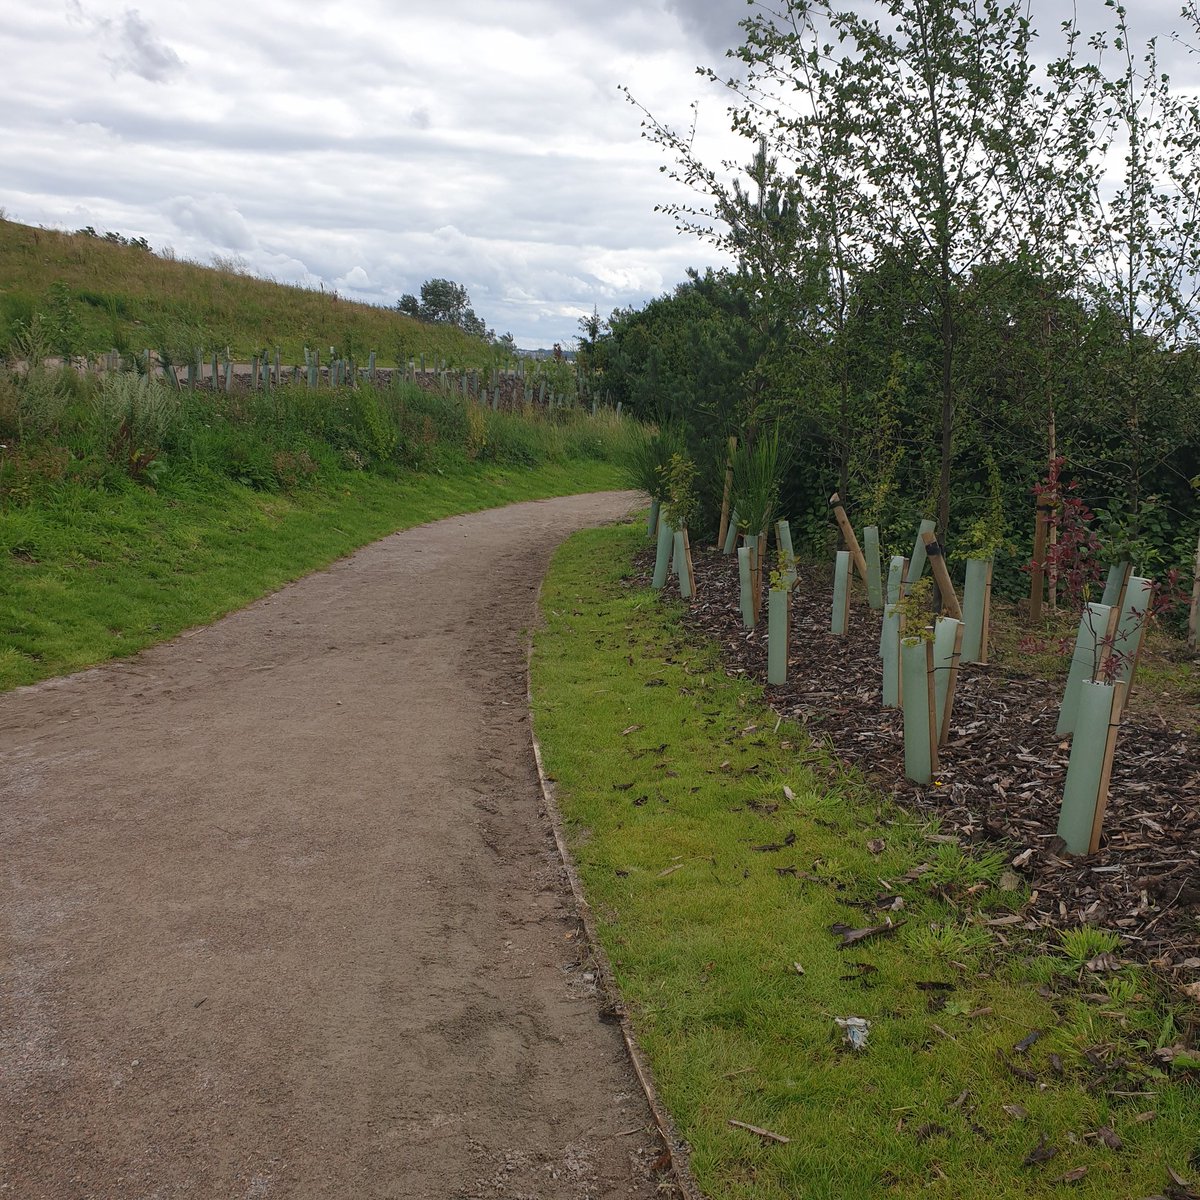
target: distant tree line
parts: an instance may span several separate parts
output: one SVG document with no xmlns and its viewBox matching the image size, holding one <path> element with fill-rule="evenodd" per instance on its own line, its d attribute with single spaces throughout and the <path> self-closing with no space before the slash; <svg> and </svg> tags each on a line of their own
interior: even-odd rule
<svg viewBox="0 0 1200 1200">
<path fill-rule="evenodd" d="M 76 230 L 76 234 L 100 239 L 115 245 L 127 246 L 151 252 L 151 247 L 146 237 L 128 237 L 114 231 L 107 231 L 101 236 L 93 226 L 89 225 Z"/>
</svg>

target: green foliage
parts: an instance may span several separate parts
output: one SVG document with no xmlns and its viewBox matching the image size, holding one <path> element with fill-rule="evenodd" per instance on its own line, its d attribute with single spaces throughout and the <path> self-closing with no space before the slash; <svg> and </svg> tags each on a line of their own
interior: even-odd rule
<svg viewBox="0 0 1200 1200">
<path fill-rule="evenodd" d="M 631 488 L 645 493 L 652 499 L 662 502 L 668 498 L 668 487 L 665 473 L 671 460 L 683 450 L 683 437 L 677 427 L 668 425 L 659 427 L 637 426 L 628 443 L 622 466 L 623 474 Z"/>
<path fill-rule="evenodd" d="M 696 488 L 697 469 L 695 463 L 683 453 L 675 452 L 661 470 L 662 487 L 665 497 L 665 515 L 670 526 L 676 530 L 686 529 L 695 518 L 698 508 L 699 500 Z"/>
<path fill-rule="evenodd" d="M 0 482 L 0 506 L 28 504 L 43 489 L 36 483 L 62 477 L 62 454 L 74 475 L 108 487 L 120 476 L 144 484 L 159 486 L 168 472 L 196 478 L 225 478 L 264 492 L 306 486 L 315 478 L 341 468 L 392 475 L 404 469 L 447 467 L 460 458 L 507 465 L 535 466 L 572 461 L 613 461 L 627 452 L 631 423 L 604 412 L 596 417 L 570 410 L 553 416 L 494 413 L 460 397 L 429 393 L 405 383 L 388 388 L 350 387 L 314 392 L 292 385 L 246 393 L 192 392 L 140 374 L 116 371 L 88 377 L 67 369 L 0 374 L 0 438 L 10 439 Z"/>
<path fill-rule="evenodd" d="M 638 313 L 617 313 L 595 352 L 629 400 L 684 421 L 693 458 L 706 469 L 730 429 L 777 418 L 795 457 L 781 491 L 799 542 L 819 550 L 826 525 L 821 496 L 837 486 L 857 521 L 882 525 L 886 542 L 932 514 L 950 551 L 990 554 L 1016 541 L 1016 554 L 998 563 L 996 589 L 1004 595 L 1028 588 L 1015 566 L 1029 555 L 1033 524 L 1031 489 L 1053 455 L 1064 454 L 1090 508 L 1108 516 L 1114 543 L 1145 561 L 1180 566 L 1200 512 L 1190 481 L 1200 463 L 1200 359 L 1195 281 L 1200 275 L 1200 102 L 1165 77 L 1154 46 L 1136 47 L 1119 3 L 1088 11 L 1061 29 L 1057 55 L 1031 53 L 1041 30 L 1023 6 L 998 0 L 880 0 L 865 7 L 815 2 L 753 7 L 743 23 L 737 72 L 701 72 L 729 96 L 732 127 L 753 149 L 740 173 L 700 161 L 690 129 L 674 130 L 642 108 L 644 134 L 667 153 L 666 171 L 697 195 L 665 207 L 677 226 L 731 254 L 737 269 L 700 287 L 699 277 Z M 1200 32 L 1200 11 L 1191 3 L 1181 18 L 1183 29 Z"/>
<path fill-rule="evenodd" d="M 777 507 L 781 480 L 785 465 L 785 458 L 780 441 L 779 431 L 777 427 L 767 432 L 760 432 L 754 440 L 742 439 L 733 458 L 733 473 L 732 506 L 737 512 L 739 529 L 749 535 L 757 535 L 769 529 Z"/>
<path fill-rule="evenodd" d="M 890 370 L 883 385 L 875 395 L 870 406 L 872 417 L 860 434 L 849 442 L 848 455 L 849 496 L 842 499 L 855 498 L 855 512 L 861 514 L 861 524 L 885 527 L 894 516 L 894 505 L 899 484 L 899 469 L 907 451 L 901 436 L 900 420 L 904 407 L 907 365 L 902 354 L 895 350 L 891 356 Z"/>
<path fill-rule="evenodd" d="M 771 590 L 791 590 L 795 576 L 797 560 L 794 554 L 790 555 L 781 550 L 778 554 L 776 566 L 771 569 L 769 576 L 769 585 Z"/>
<path fill-rule="evenodd" d="M 45 336 L 53 352 L 65 359 L 69 358 L 77 352 L 81 329 L 69 288 L 63 280 L 56 280 L 50 285 L 43 313 L 45 324 Z"/>
<path fill-rule="evenodd" d="M 397 304 L 397 309 L 406 315 L 427 323 L 448 325 L 460 329 L 470 337 L 491 341 L 495 336 L 487 327 L 485 322 L 477 316 L 470 304 L 469 294 L 465 286 L 443 278 L 434 278 L 424 282 L 421 287 L 419 300 L 411 294 L 405 294 Z"/>
<path fill-rule="evenodd" d="M 1016 549 L 1008 535 L 1008 522 L 1005 511 L 1005 491 L 996 458 L 990 447 L 984 447 L 983 458 L 987 482 L 987 508 L 968 527 L 965 535 L 956 543 L 955 558 L 975 557 L 993 560 L 1003 549 L 1013 554 Z"/>
<path fill-rule="evenodd" d="M 901 616 L 904 639 L 924 640 L 928 642 L 933 640 L 936 616 L 933 609 L 933 582 L 931 576 L 927 574 L 914 583 L 901 589 L 901 595 L 896 607 Z"/>
</svg>

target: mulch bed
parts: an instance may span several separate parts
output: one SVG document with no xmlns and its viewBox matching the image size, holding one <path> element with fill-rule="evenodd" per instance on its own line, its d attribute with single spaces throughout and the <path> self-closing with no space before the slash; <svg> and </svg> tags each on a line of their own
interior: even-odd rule
<svg viewBox="0 0 1200 1200">
<path fill-rule="evenodd" d="M 1102 844 L 1095 856 L 1070 856 L 1055 832 L 1071 744 L 1055 735 L 1063 685 L 992 665 L 961 668 L 949 739 L 933 786 L 916 785 L 904 778 L 902 716 L 881 706 L 882 664 L 878 654 L 880 620 L 857 595 L 850 629 L 859 636 L 843 639 L 831 635 L 832 581 L 807 568 L 793 594 L 789 683 L 766 689 L 773 710 L 797 721 L 906 808 L 940 820 L 942 833 L 966 843 L 1003 844 L 1030 889 L 1029 900 L 1012 927 L 1032 930 L 1088 924 L 1118 931 L 1128 952 L 1184 985 L 1200 980 L 1200 736 L 1173 727 L 1139 701 L 1136 684 L 1118 744 Z M 693 549 L 698 598 L 684 622 L 722 645 L 728 670 L 766 681 L 766 614 L 753 632 L 742 629 L 736 558 Z"/>
</svg>

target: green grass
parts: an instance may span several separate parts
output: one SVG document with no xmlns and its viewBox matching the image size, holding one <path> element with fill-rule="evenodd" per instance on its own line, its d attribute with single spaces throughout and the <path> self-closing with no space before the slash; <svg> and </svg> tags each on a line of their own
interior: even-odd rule
<svg viewBox="0 0 1200 1200">
<path fill-rule="evenodd" d="M 164 258 L 137 247 L 114 245 L 100 238 L 36 228 L 0 218 L 0 353 L 18 326 L 27 323 L 35 312 L 53 315 L 52 284 L 65 284 L 74 331 L 74 354 L 101 354 L 115 347 L 130 355 L 148 348 L 158 351 L 164 340 L 231 352 L 242 362 L 264 347 L 279 347 L 284 363 L 302 363 L 305 344 L 320 352 L 324 363 L 330 344 L 364 364 L 370 350 L 378 351 L 380 364 L 399 362 L 425 355 L 430 367 L 437 358 L 462 367 L 486 367 L 495 361 L 494 348 L 451 327 L 427 325 L 387 309 L 347 301 L 331 293 L 278 284 L 244 274 Z"/>
<path fill-rule="evenodd" d="M 174 478 L 156 490 L 128 483 L 112 491 L 63 482 L 33 505 L 0 513 L 0 688 L 11 688 L 122 656 L 216 618 L 383 535 L 434 519 L 517 501 L 621 486 L 617 467 L 602 461 L 552 462 L 533 469 L 448 462 L 442 472 L 394 480 L 363 472 L 336 471 L 312 489 L 268 495 L 227 480 Z"/>
<path fill-rule="evenodd" d="M 726 676 L 711 646 L 691 644 L 680 632 L 674 609 L 621 579 L 645 533 L 635 527 L 578 534 L 559 551 L 542 594 L 547 626 L 537 637 L 533 670 L 535 720 L 585 887 L 600 919 L 600 932 L 666 1103 L 692 1148 L 692 1167 L 705 1193 L 716 1198 L 940 1197 L 957 1200 L 1073 1195 L 1101 1200 L 1151 1195 L 1168 1187 L 1167 1166 L 1189 1176 L 1200 1136 L 1200 1108 L 1194 1086 L 1151 1065 L 1150 1051 L 1176 1039 L 1184 1016 L 1165 1007 L 1151 980 L 1133 966 L 1100 978 L 1071 956 L 1095 939 L 1048 948 L 1018 926 L 985 924 L 1023 903 L 998 855 L 982 856 L 933 840 L 937 832 L 893 807 L 765 709 L 757 687 Z M 854 1015 L 871 1020 L 869 1048 L 860 1054 L 842 1045 L 834 1019 Z M 830 926 L 868 927 L 889 916 L 901 927 L 842 949 Z M 780 1146 L 728 1125 L 731 1117 L 791 1138 Z M 1059 1152 L 1045 1163 L 1022 1164 L 1043 1138 Z M 1123 1144 L 1118 1152 L 1092 1133 L 1113 1129 Z M 895 894 L 904 907 L 886 914 L 875 900 Z M 1042 1036 L 1023 1053 L 1013 1048 L 1035 1029 Z M 1001 1055 L 1037 1080 L 1015 1074 Z"/>
</svg>

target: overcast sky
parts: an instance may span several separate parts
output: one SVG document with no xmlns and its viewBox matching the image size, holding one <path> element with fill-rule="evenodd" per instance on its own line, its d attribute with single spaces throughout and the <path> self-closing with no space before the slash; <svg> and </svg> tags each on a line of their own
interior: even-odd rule
<svg viewBox="0 0 1200 1200">
<path fill-rule="evenodd" d="M 724 101 L 693 74 L 697 63 L 721 66 L 724 48 L 736 43 L 746 0 L 353 0 L 344 3 L 144 0 L 129 8 L 117 0 L 0 0 L 0 204 L 11 219 L 55 227 L 113 229 L 207 264 L 216 255 L 242 257 L 253 271 L 389 305 L 433 276 L 465 283 L 479 316 L 526 348 L 573 340 L 580 315 L 643 303 L 683 279 L 686 267 L 717 264 L 710 248 L 679 236 L 654 206 L 682 195 L 658 169 L 664 157 L 639 137 L 639 116 L 617 90 L 624 83 L 657 115 L 683 124 L 690 99 L 702 97 L 702 130 L 726 153 L 737 147 L 724 132 Z M 1176 0 L 1133 0 L 1147 26 L 1163 32 L 1175 25 Z M 1037 0 L 1034 11 L 1053 20 L 1068 0 Z"/>
</svg>

